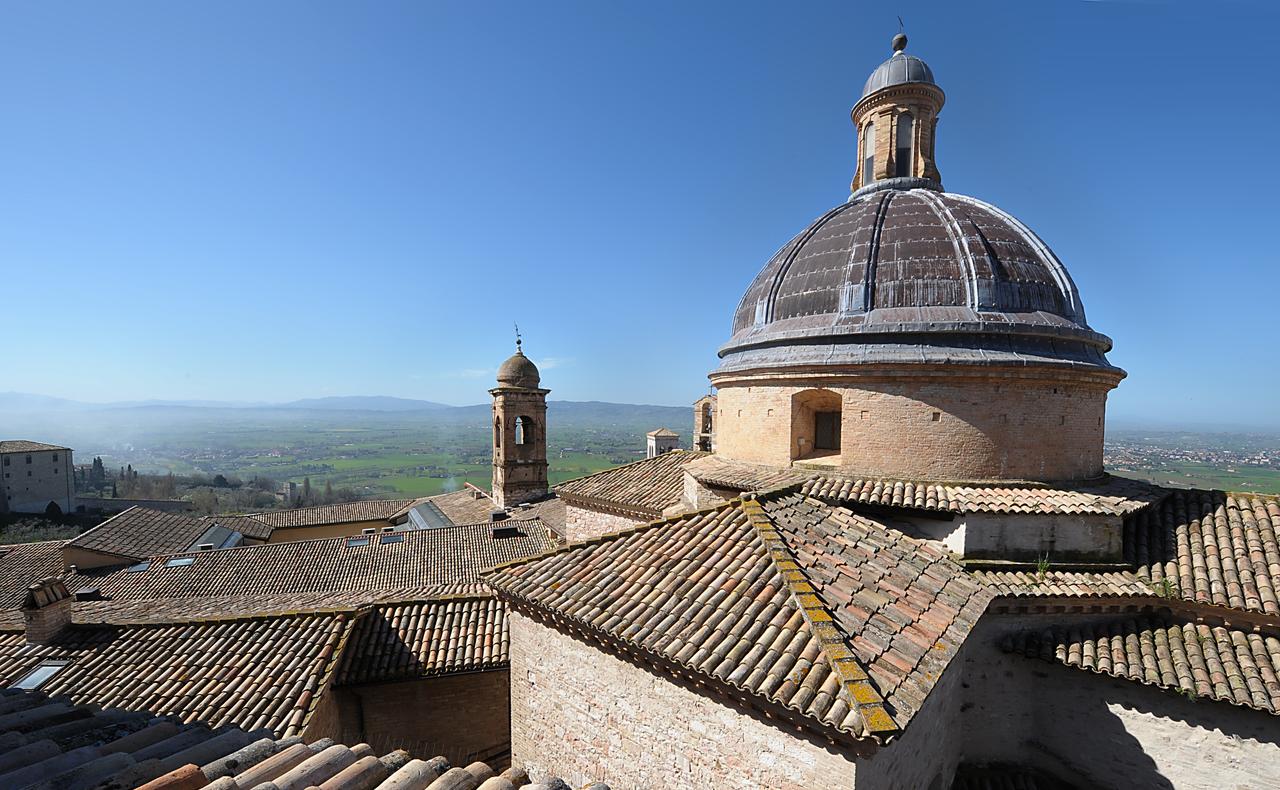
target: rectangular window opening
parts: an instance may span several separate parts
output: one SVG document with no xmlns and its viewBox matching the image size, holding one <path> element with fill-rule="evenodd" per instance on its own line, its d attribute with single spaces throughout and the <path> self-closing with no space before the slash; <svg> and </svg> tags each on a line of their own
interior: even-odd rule
<svg viewBox="0 0 1280 790">
<path fill-rule="evenodd" d="M 369 544 L 369 538 L 366 536 L 358 536 L 356 537 L 349 537 L 346 542 L 346 547 L 354 547 L 365 546 Z"/>
<path fill-rule="evenodd" d="M 15 682 L 9 688 L 35 690 L 52 678 L 71 662 L 60 660 L 45 660 Z"/>
<path fill-rule="evenodd" d="M 183 567 L 192 565 L 195 561 L 195 558 L 191 557 L 181 557 L 168 560 L 165 564 L 165 567 Z"/>
<path fill-rule="evenodd" d="M 145 571 L 150 567 L 151 561 L 149 560 L 145 560 L 130 566 L 125 570 L 128 572 L 140 572 Z"/>
<path fill-rule="evenodd" d="M 385 534 L 381 536 L 380 542 L 381 544 L 400 543 L 404 540 L 404 533 L 393 533 L 391 534 Z"/>
</svg>

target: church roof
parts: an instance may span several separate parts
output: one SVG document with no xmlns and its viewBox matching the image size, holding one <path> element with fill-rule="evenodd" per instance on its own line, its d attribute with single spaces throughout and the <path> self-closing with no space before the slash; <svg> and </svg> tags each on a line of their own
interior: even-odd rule
<svg viewBox="0 0 1280 790">
<path fill-rule="evenodd" d="M 1062 263 L 1037 235 L 1009 214 L 976 198 L 944 192 L 935 184 L 917 179 L 877 182 L 821 216 L 771 257 L 746 291 L 734 315 L 731 338 L 720 350 L 720 373 L 759 368 L 818 365 L 949 363 L 971 365 L 1005 364 L 1070 366 L 1124 375 L 1105 360 L 1112 341 L 1089 328 L 1076 286 Z"/>
<path fill-rule="evenodd" d="M 496 378 L 499 386 L 529 389 L 537 389 L 540 384 L 540 374 L 536 365 L 526 357 L 518 345 L 516 353 L 503 362 L 498 369 Z"/>
<path fill-rule="evenodd" d="M 678 516 L 498 568 L 486 578 L 502 598 L 521 610 L 550 615 L 580 634 L 665 667 L 693 673 L 726 694 L 829 733 L 884 740 L 909 722 L 991 597 L 942 551 L 871 521 L 790 491 Z"/>
<path fill-rule="evenodd" d="M 688 450 L 675 450 L 565 482 L 556 486 L 556 495 L 573 505 L 616 512 L 646 520 L 660 518 L 666 509 L 679 504 L 682 498 L 684 469 L 689 463 L 710 456 L 704 452 Z"/>
<path fill-rule="evenodd" d="M 896 85 L 915 83 L 935 85 L 934 76 L 928 65 L 918 57 L 899 51 L 878 66 L 868 77 L 862 93 L 863 98 L 879 90 Z"/>
<path fill-rule="evenodd" d="M 1164 615 L 1146 615 L 1065 626 L 1059 625 L 1007 635 L 1001 646 L 1006 651 L 1212 700 L 1223 701 L 1275 714 L 1280 713 L 1280 638 L 1253 630 L 1201 623 Z"/>
</svg>

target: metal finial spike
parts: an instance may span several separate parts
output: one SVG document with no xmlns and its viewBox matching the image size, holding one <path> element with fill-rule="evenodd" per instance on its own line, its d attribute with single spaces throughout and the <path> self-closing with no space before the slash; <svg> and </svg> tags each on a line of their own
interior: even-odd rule
<svg viewBox="0 0 1280 790">
<path fill-rule="evenodd" d="M 519 328 L 517 323 L 514 324 L 515 329 L 517 353 L 521 351 L 522 340 Z"/>
</svg>

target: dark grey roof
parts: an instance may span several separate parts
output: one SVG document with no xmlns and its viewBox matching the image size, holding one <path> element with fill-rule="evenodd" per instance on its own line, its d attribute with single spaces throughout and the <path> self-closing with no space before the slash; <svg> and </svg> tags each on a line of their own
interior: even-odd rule
<svg viewBox="0 0 1280 790">
<path fill-rule="evenodd" d="M 862 96 L 865 97 L 874 92 L 890 86 L 911 83 L 924 83 L 936 85 L 932 72 L 928 65 L 918 57 L 902 52 L 898 52 L 882 63 L 871 73 L 864 86 Z"/>
<path fill-rule="evenodd" d="M 891 188 L 863 190 L 816 220 L 775 254 L 749 287 L 735 312 L 731 339 L 720 351 L 722 372 L 783 365 L 901 363 L 1038 364 L 1080 366 L 1123 374 L 1105 360 L 1112 341 L 1089 328 L 1077 289 L 1063 265 L 1045 243 L 1020 221 L 994 206 L 974 198 L 943 192 L 938 184 L 912 178 Z"/>
</svg>

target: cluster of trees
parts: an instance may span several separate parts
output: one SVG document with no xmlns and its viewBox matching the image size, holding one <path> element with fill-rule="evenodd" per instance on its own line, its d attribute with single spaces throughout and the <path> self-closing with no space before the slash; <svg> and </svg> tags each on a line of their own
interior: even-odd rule
<svg viewBox="0 0 1280 790">
<path fill-rule="evenodd" d="M 330 480 L 326 480 L 322 491 L 318 491 L 313 487 L 309 477 L 304 477 L 302 486 L 298 488 L 297 493 L 288 504 L 294 508 L 334 504 L 357 501 L 363 498 L 355 489 L 344 487 L 335 489 Z"/>
</svg>

